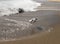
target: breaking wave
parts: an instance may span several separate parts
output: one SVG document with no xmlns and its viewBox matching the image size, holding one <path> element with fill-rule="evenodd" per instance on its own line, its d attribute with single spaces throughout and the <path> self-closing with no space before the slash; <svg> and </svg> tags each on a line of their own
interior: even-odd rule
<svg viewBox="0 0 60 44">
<path fill-rule="evenodd" d="M 0 0 L 0 16 L 7 15 L 11 14 L 18 13 L 18 8 L 23 8 L 25 12 L 26 11 L 35 11 L 37 10 L 33 8 L 38 8 L 36 7 L 41 6 L 41 3 L 38 3 L 34 1 L 30 0 Z"/>
</svg>

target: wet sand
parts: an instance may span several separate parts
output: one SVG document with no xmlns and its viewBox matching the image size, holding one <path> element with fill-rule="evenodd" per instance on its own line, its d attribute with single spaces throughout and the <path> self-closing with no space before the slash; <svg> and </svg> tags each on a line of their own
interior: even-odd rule
<svg viewBox="0 0 60 44">
<path fill-rule="evenodd" d="M 25 21 L 28 22 L 29 19 L 36 17 L 38 18 L 38 21 L 36 23 L 34 23 L 35 26 L 39 26 L 39 25 L 42 25 L 47 27 L 52 27 L 54 29 L 51 32 L 46 31 L 46 32 L 42 32 L 42 33 L 34 34 L 34 35 L 30 36 L 23 39 L 22 40 L 16 40 L 16 41 L 0 42 L 0 44 L 60 44 L 59 40 L 60 41 L 60 35 L 59 34 L 60 34 L 60 13 L 59 13 L 60 11 L 55 11 L 55 10 L 41 10 L 41 11 L 37 11 L 37 12 L 28 12 L 28 13 L 23 13 L 23 14 L 16 14 L 16 15 L 11 15 L 11 16 L 4 16 L 4 17 L 2 17 L 4 19 L 4 18 L 13 19 L 18 21 Z M 1 17 L 0 18 L 1 18 Z"/>
</svg>

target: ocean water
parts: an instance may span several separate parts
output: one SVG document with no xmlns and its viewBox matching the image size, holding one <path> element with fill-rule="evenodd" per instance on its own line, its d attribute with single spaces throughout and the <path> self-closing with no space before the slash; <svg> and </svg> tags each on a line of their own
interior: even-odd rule
<svg viewBox="0 0 60 44">
<path fill-rule="evenodd" d="M 37 11 L 37 10 L 33 8 L 38 8 L 36 7 L 41 6 L 41 3 L 36 2 L 32 0 L 0 0 L 0 16 L 13 14 L 18 13 L 18 8 L 21 8 L 25 10 L 23 11 Z"/>
</svg>

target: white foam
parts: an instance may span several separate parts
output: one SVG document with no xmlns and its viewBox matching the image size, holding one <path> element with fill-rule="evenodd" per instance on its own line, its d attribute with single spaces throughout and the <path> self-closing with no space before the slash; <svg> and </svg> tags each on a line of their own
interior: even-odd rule
<svg viewBox="0 0 60 44">
<path fill-rule="evenodd" d="M 3 15 L 1 16 L 6 15 L 14 13 L 15 13 L 19 12 L 17 10 L 18 8 L 22 8 L 26 11 L 37 11 L 33 8 L 38 8 L 36 7 L 41 6 L 41 3 L 38 3 L 34 1 L 30 0 L 5 0 L 7 1 L 2 0 L 1 2 L 0 0 L 0 16 Z"/>
</svg>

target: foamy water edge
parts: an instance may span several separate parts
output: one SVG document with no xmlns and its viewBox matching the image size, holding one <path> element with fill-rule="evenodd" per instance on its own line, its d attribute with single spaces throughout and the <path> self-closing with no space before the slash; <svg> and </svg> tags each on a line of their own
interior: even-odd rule
<svg viewBox="0 0 60 44">
<path fill-rule="evenodd" d="M 18 8 L 23 8 L 25 12 L 26 11 L 38 11 L 34 8 L 38 8 L 36 7 L 41 6 L 41 3 L 37 3 L 37 2 L 30 0 L 25 1 L 27 0 L 11 0 L 9 1 L 1 1 L 0 4 L 0 16 L 13 14 L 18 13 Z"/>
</svg>

